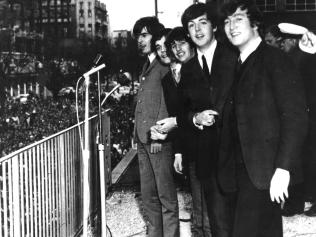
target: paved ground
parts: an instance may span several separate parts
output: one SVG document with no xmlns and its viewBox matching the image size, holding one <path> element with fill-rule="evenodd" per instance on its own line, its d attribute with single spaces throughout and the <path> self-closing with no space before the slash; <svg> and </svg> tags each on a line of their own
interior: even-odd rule
<svg viewBox="0 0 316 237">
<path fill-rule="evenodd" d="M 139 193 L 134 191 L 125 189 L 125 190 L 116 191 L 111 194 L 107 200 L 107 224 L 111 232 L 113 237 L 145 237 L 145 223 L 144 223 L 141 199 Z M 293 217 L 284 218 L 284 237 L 297 237 L 301 236 L 308 237 L 316 237 L 316 218 L 307 217 L 303 215 L 297 215 Z M 187 192 L 179 191 L 178 196 L 180 212 L 180 218 L 189 219 L 191 210 L 191 197 Z M 190 237 L 190 222 L 180 222 L 181 237 Z M 306 208 L 311 205 L 308 202 Z M 112 236 L 108 234 L 107 237 Z M 95 234 L 94 236 L 100 236 Z"/>
</svg>

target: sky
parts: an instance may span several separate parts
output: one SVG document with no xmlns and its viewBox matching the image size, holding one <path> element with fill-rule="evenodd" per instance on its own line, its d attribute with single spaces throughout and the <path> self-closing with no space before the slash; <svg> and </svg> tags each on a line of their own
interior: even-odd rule
<svg viewBox="0 0 316 237">
<path fill-rule="evenodd" d="M 108 11 L 110 24 L 110 31 L 119 30 L 131 30 L 135 22 L 140 18 L 146 16 L 153 16 L 155 13 L 155 0 L 99 0 L 105 4 Z M 193 3 L 193 0 L 158 0 L 158 17 L 161 23 L 170 28 L 181 25 L 181 16 L 186 7 L 187 7 Z"/>
</svg>

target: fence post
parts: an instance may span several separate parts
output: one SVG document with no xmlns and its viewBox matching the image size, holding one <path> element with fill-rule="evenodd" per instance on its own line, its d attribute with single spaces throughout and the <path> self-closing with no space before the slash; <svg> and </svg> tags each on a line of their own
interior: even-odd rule
<svg viewBox="0 0 316 237">
<path fill-rule="evenodd" d="M 65 149 L 67 149 L 65 146 L 65 134 L 64 134 L 60 136 L 59 141 L 59 156 L 60 160 L 58 161 L 59 165 L 58 169 L 60 169 L 59 177 L 60 179 L 59 187 L 60 197 L 59 204 L 60 202 L 60 219 L 61 217 L 60 224 L 60 230 L 61 236 L 66 236 L 68 225 L 67 227 L 66 214 L 67 216 L 66 203 L 65 205 L 66 200 L 65 195 L 66 197 L 66 183 L 65 164 Z"/>
<path fill-rule="evenodd" d="M 17 155 L 18 156 L 14 156 L 12 160 L 12 170 L 14 173 L 12 183 L 13 181 L 13 221 L 14 237 L 21 237 L 21 227 L 20 222 L 21 224 L 20 215 L 20 204 L 19 181 L 19 164 L 18 160 L 19 156 Z"/>
</svg>

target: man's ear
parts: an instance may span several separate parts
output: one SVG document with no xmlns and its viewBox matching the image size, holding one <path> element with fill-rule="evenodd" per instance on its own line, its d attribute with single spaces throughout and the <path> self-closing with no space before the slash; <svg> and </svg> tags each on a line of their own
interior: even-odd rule
<svg viewBox="0 0 316 237">
<path fill-rule="evenodd" d="M 214 34 L 217 30 L 217 27 L 214 27 L 213 30 Z"/>
</svg>

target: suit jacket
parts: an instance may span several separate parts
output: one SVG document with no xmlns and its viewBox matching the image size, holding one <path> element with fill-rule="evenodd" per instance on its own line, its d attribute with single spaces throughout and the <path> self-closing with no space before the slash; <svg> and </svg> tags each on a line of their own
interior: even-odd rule
<svg viewBox="0 0 316 237">
<path fill-rule="evenodd" d="M 218 130 L 221 126 L 221 118 L 218 119 L 215 126 L 205 127 L 202 131 L 195 127 L 193 123 L 193 117 L 195 113 L 210 109 L 218 111 L 221 117 L 222 109 L 232 83 L 233 79 L 234 68 L 236 60 L 236 55 L 232 50 L 218 42 L 217 46 L 214 53 L 213 63 L 211 68 L 210 79 L 205 76 L 196 56 L 183 65 L 181 69 L 181 80 L 179 85 L 180 97 L 182 106 L 177 117 L 178 126 L 182 129 L 184 144 L 184 154 L 187 160 L 196 162 L 197 174 L 198 178 L 208 178 L 215 166 L 218 154 Z"/>
<path fill-rule="evenodd" d="M 234 176 L 235 159 L 232 153 L 232 145 L 230 126 L 228 119 L 233 107 L 236 115 L 238 132 L 243 160 L 251 181 L 259 189 L 269 189 L 271 180 L 276 168 L 281 168 L 290 171 L 291 177 L 291 181 L 297 181 L 301 179 L 300 165 L 300 158 L 301 150 L 307 130 L 307 110 L 304 91 L 301 79 L 298 72 L 290 59 L 284 53 L 277 49 L 271 47 L 262 42 L 256 50 L 249 56 L 234 93 L 235 94 L 234 101 L 228 100 L 225 106 L 221 144 L 219 166 L 219 180 L 222 187 L 227 191 L 235 189 Z"/>
<path fill-rule="evenodd" d="M 161 79 L 165 76 L 169 69 L 169 67 L 162 65 L 156 58 L 150 65 L 146 70 L 143 66 L 143 71 L 140 76 L 140 85 L 139 90 L 137 96 L 137 102 L 135 112 L 135 126 L 134 131 L 136 136 L 135 139 L 143 143 L 150 143 L 150 127 L 156 124 L 157 121 L 162 119 L 168 117 L 168 115 L 165 102 L 161 83 Z"/>
<path fill-rule="evenodd" d="M 167 111 L 170 117 L 174 117 L 178 114 L 180 103 L 179 95 L 178 91 L 179 87 L 173 76 L 170 69 L 169 71 L 164 77 L 162 80 L 162 85 L 165 101 L 166 103 Z M 181 130 L 176 128 L 169 132 L 167 137 L 167 141 L 171 141 L 172 143 L 173 149 L 173 153 L 183 153 L 182 140 L 180 131 Z"/>
</svg>

